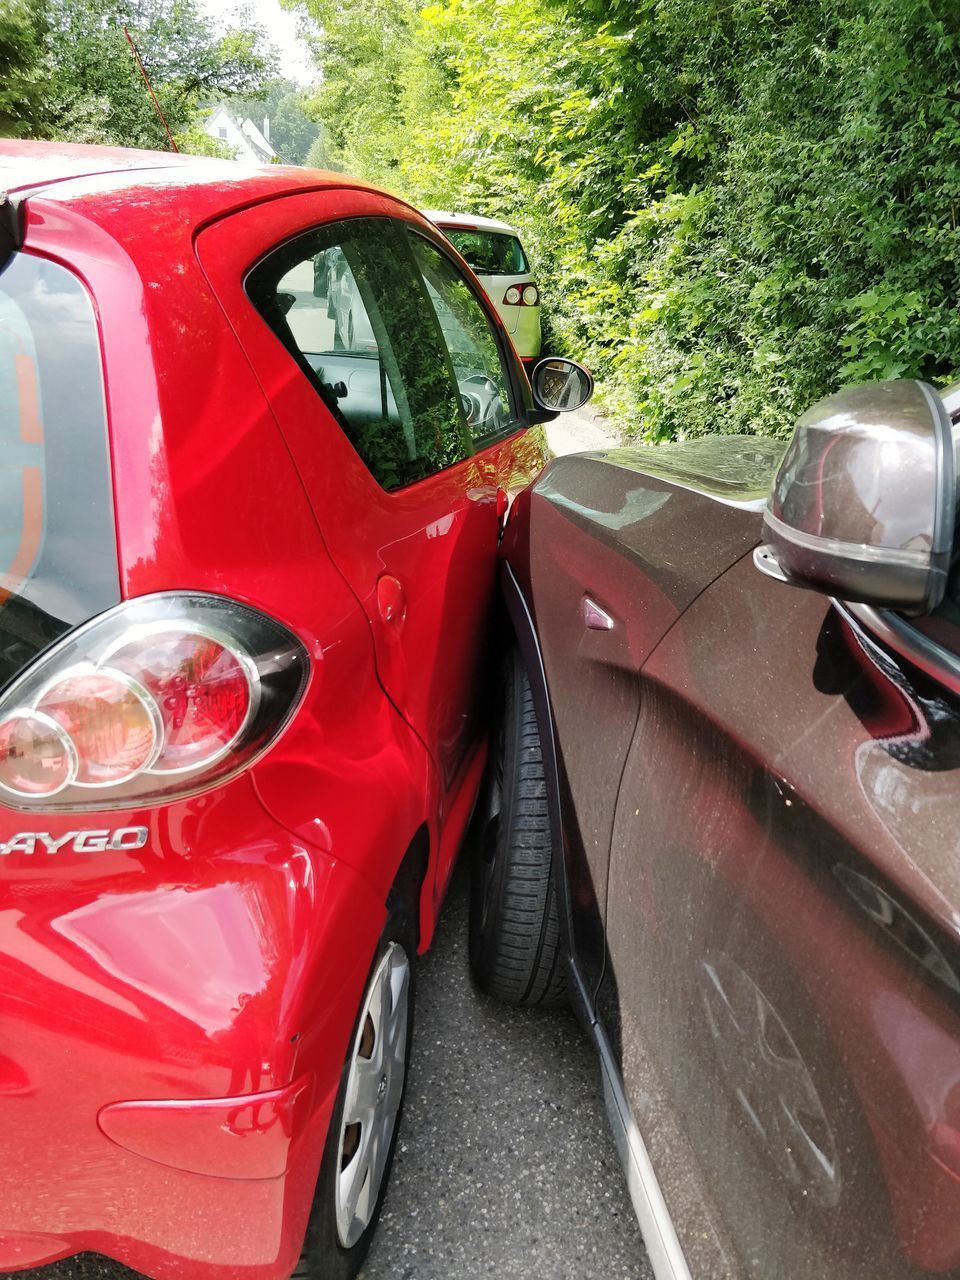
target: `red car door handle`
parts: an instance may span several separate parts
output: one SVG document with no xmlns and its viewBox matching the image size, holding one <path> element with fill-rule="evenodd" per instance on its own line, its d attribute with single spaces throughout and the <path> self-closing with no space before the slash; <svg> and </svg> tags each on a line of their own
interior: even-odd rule
<svg viewBox="0 0 960 1280">
<path fill-rule="evenodd" d="M 405 617 L 406 611 L 406 601 L 404 589 L 401 582 L 391 574 L 385 574 L 380 576 L 377 582 L 377 602 L 379 615 L 382 621 L 386 622 L 401 623 Z"/>
</svg>

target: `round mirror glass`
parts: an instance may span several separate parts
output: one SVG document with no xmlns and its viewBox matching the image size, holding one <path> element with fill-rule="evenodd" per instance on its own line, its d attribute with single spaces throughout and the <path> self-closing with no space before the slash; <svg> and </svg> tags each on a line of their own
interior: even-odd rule
<svg viewBox="0 0 960 1280">
<path fill-rule="evenodd" d="M 579 409 L 590 399 L 593 389 L 593 379 L 589 372 L 576 362 L 561 358 L 544 359 L 534 367 L 531 379 L 531 385 L 535 399 L 540 407 L 555 412 L 569 412 Z"/>
</svg>

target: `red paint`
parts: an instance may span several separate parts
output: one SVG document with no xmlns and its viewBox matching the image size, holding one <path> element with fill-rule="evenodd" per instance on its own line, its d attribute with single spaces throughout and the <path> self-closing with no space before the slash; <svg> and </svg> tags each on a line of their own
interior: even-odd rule
<svg viewBox="0 0 960 1280">
<path fill-rule="evenodd" d="M 378 614 L 383 623 L 392 623 L 396 628 L 401 628 L 406 615 L 406 596 L 402 585 L 398 579 L 389 574 L 384 574 L 377 580 L 377 594 Z"/>
<path fill-rule="evenodd" d="M 6 1105 L 6 1154 L 0 1165 L 0 1270 L 20 1269 L 82 1250 L 99 1251 L 151 1276 L 182 1280 L 282 1280 L 296 1263 L 347 1045 L 394 879 L 418 831 L 429 837 L 429 861 L 420 896 L 421 950 L 429 943 L 444 887 L 476 794 L 485 747 L 474 701 L 496 560 L 498 488 L 522 485 L 543 461 L 522 433 L 404 491 L 384 494 L 242 292 L 241 275 L 265 250 L 302 226 L 373 211 L 431 226 L 405 205 L 340 177 L 278 167 L 267 171 L 131 153 L 0 142 L 0 165 L 15 157 L 22 170 L 8 185 L 63 178 L 25 199 L 26 251 L 62 261 L 81 277 L 94 299 L 101 328 L 122 595 L 200 589 L 243 601 L 286 624 L 304 643 L 313 665 L 307 691 L 282 736 L 248 772 L 196 796 L 141 810 L 68 814 L 0 812 L 0 842 L 19 832 L 144 825 L 150 834 L 143 849 L 6 855 L 0 862 L 0 1096 Z"/>
<path fill-rule="evenodd" d="M 127 1102 L 105 1107 L 98 1116 L 98 1125 L 106 1136 L 123 1148 L 174 1168 L 222 1178 L 258 1179 L 279 1177 L 286 1171 L 292 1137 L 303 1128 L 304 1111 L 309 1101 L 309 1082 L 305 1077 L 284 1089 L 217 1099 Z"/>
</svg>

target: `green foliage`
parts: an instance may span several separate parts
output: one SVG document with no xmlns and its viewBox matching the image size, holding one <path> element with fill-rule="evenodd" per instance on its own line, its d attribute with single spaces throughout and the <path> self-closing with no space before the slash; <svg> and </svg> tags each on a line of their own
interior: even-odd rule
<svg viewBox="0 0 960 1280">
<path fill-rule="evenodd" d="M 214 97 L 257 90 L 272 70 L 274 57 L 262 30 L 253 23 L 217 34 L 201 13 L 195 0 L 21 0 L 19 11 L 26 17 L 20 26 L 30 34 L 20 45 L 15 75 L 6 81 L 7 92 L 22 97 L 19 109 L 9 111 L 8 132 L 30 132 L 36 136 L 73 141 L 167 148 L 167 140 L 123 32 L 129 28 L 172 132 L 208 151 L 195 127 L 200 103 Z M 4 17 L 0 19 L 0 59 L 3 48 Z M 43 84 L 43 95 L 28 91 L 33 84 Z"/>
<path fill-rule="evenodd" d="M 318 132 L 307 153 L 304 163 L 309 167 L 335 171 L 341 168 L 339 162 L 333 153 L 328 132 L 324 123 L 319 123 Z"/>
<path fill-rule="evenodd" d="M 952 0 L 546 0 L 439 0 L 419 10 L 406 0 L 306 0 L 324 30 L 322 113 L 345 165 L 424 204 L 498 215 L 519 226 L 538 266 L 553 339 L 597 372 L 607 406 L 628 430 L 651 441 L 718 431 L 782 434 L 812 401 L 845 382 L 903 375 L 946 381 L 960 368 L 960 159 L 960 7 Z"/>
<path fill-rule="evenodd" d="M 417 0 L 304 0 L 304 6 L 322 31 L 314 43 L 315 58 L 323 70 L 323 81 L 307 105 L 310 115 L 326 123 L 328 155 L 337 167 L 345 167 L 388 185 L 403 144 L 403 127 L 396 108 L 406 60 L 414 35 L 418 10 Z"/>
<path fill-rule="evenodd" d="M 310 148 L 318 135 L 318 126 L 304 111 L 299 93 L 289 93 L 280 98 L 270 118 L 270 138 L 281 159 L 290 164 L 304 164 Z"/>
<path fill-rule="evenodd" d="M 41 78 L 38 72 L 39 50 L 41 32 L 36 17 L 27 0 L 8 0 L 0 11 L 0 135 L 16 135 L 28 133 L 39 113 L 41 98 Z"/>
<path fill-rule="evenodd" d="M 208 135 L 199 123 L 194 123 L 174 135 L 177 146 L 182 153 L 231 160 L 236 159 L 236 152 L 222 139 Z"/>
</svg>

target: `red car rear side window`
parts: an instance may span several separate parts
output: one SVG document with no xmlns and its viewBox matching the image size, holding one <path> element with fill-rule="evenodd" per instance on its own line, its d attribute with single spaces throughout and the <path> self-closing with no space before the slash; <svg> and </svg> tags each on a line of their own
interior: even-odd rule
<svg viewBox="0 0 960 1280">
<path fill-rule="evenodd" d="M 388 218 L 357 218 L 319 228 L 276 248 L 251 271 L 245 283 L 249 297 L 321 395 L 378 483 L 388 490 L 405 486 L 454 464 L 472 453 L 473 447 L 442 333 L 402 227 Z"/>
<path fill-rule="evenodd" d="M 91 301 L 81 283 L 66 267 L 22 253 L 13 257 L 0 274 L 0 688 L 10 682 L 48 645 L 66 631 L 120 600 L 102 371 L 97 326 Z"/>
</svg>

